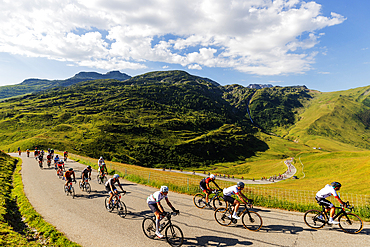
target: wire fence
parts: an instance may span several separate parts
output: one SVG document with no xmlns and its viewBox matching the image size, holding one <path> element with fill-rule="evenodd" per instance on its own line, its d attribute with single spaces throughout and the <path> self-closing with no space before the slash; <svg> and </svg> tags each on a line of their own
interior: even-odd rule
<svg viewBox="0 0 370 247">
<path fill-rule="evenodd" d="M 106 162 L 109 173 L 118 173 L 123 176 L 128 180 L 157 187 L 163 185 L 167 185 L 171 190 L 189 194 L 194 194 L 200 192 L 199 183 L 202 178 L 201 176 L 187 174 L 174 171 L 165 171 L 142 167 L 135 166 L 114 162 L 110 162 Z M 293 190 L 251 185 L 246 187 L 244 190 L 245 195 L 250 198 L 262 198 L 267 203 L 277 201 L 287 202 L 299 205 L 315 205 L 316 203 L 315 199 L 316 191 Z M 370 202 L 370 195 L 345 193 L 341 193 L 341 198 L 345 201 L 349 201 L 351 205 L 360 206 L 368 206 Z M 90 165 L 94 168 L 98 168 L 97 159 L 94 159 L 72 154 L 68 154 L 70 158 L 82 163 L 86 165 Z M 221 180 L 216 180 L 217 183 L 222 189 L 236 184 L 236 182 Z M 340 205 L 334 200 L 331 201 L 338 206 Z"/>
</svg>

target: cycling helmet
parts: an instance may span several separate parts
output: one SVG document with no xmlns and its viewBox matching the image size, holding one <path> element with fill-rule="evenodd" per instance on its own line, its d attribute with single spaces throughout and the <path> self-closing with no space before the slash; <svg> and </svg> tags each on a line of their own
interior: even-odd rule
<svg viewBox="0 0 370 247">
<path fill-rule="evenodd" d="M 58 157 L 58 155 L 55 156 Z"/>
<path fill-rule="evenodd" d="M 215 180 L 216 178 L 214 174 L 211 174 L 210 177 L 210 179 Z"/>
<path fill-rule="evenodd" d="M 340 188 L 341 186 L 342 185 L 338 182 L 333 182 L 332 181 L 331 186 L 335 188 Z"/>
<path fill-rule="evenodd" d="M 73 171 L 73 168 L 69 168 L 69 171 Z"/>
<path fill-rule="evenodd" d="M 169 191 L 168 187 L 166 186 L 161 186 L 160 191 L 161 192 L 165 193 Z"/>
<path fill-rule="evenodd" d="M 244 188 L 244 186 L 245 186 L 243 182 L 238 182 L 237 185 L 237 187 Z"/>
<path fill-rule="evenodd" d="M 100 159 L 102 160 L 103 158 L 101 155 Z"/>
<path fill-rule="evenodd" d="M 91 166 L 89 165 L 86 167 L 89 169 L 91 169 Z"/>
<path fill-rule="evenodd" d="M 114 174 L 113 177 L 114 179 L 118 179 L 119 177 L 119 175 L 118 174 Z"/>
</svg>

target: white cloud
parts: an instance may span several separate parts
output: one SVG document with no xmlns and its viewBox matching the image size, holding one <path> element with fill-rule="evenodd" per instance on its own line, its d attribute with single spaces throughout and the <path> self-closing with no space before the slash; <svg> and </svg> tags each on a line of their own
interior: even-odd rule
<svg viewBox="0 0 370 247">
<path fill-rule="evenodd" d="M 34 57 L 45 57 L 55 60 L 66 61 L 73 64 L 104 69 L 133 69 L 146 68 L 145 61 L 179 64 L 194 69 L 205 67 L 216 67 L 229 68 L 248 73 L 260 75 L 272 75 L 292 73 L 303 73 L 311 69 L 316 53 L 312 51 L 323 35 L 320 29 L 342 23 L 346 18 L 334 12 L 329 18 L 321 14 L 321 5 L 314 2 L 304 2 L 300 0 L 278 0 L 274 1 L 258 0 L 195 0 L 183 1 L 163 0 L 123 1 L 113 0 L 109 1 L 97 0 L 24 0 L 2 2 L 0 12 L 0 51 Z"/>
<path fill-rule="evenodd" d="M 190 64 L 189 66 L 188 64 L 188 69 L 202 70 L 202 67 L 198 64 Z"/>
</svg>

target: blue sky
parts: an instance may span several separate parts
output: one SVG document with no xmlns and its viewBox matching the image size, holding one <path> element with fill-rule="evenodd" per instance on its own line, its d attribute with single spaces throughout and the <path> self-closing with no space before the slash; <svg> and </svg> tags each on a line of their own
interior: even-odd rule
<svg viewBox="0 0 370 247">
<path fill-rule="evenodd" d="M 367 11 L 370 7 L 370 1 L 318 0 L 308 2 L 297 0 L 217 0 L 193 0 L 185 1 L 163 0 L 138 0 L 114 1 L 90 0 L 53 1 L 41 0 L 13 1 L 0 0 L 0 86 L 20 83 L 27 78 L 58 79 L 66 79 L 81 71 L 93 71 L 104 73 L 115 69 L 132 76 L 156 70 L 184 70 L 192 74 L 213 79 L 222 85 L 237 84 L 247 86 L 254 83 L 281 86 L 306 85 L 310 89 L 326 92 L 345 90 L 369 85 L 370 47 L 369 17 Z"/>
</svg>

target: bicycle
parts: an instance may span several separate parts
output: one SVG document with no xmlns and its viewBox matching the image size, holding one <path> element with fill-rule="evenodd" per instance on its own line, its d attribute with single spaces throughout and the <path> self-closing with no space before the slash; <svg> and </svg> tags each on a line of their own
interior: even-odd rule
<svg viewBox="0 0 370 247">
<path fill-rule="evenodd" d="M 117 193 L 119 194 L 114 194 L 114 195 L 109 205 L 109 208 L 108 205 L 109 197 L 106 197 L 105 200 L 105 206 L 108 212 L 113 212 L 114 209 L 117 209 L 117 214 L 122 218 L 124 218 L 127 214 L 127 209 L 125 203 L 120 200 L 121 198 L 121 193 Z M 123 195 L 127 194 L 125 193 L 127 192 L 123 192 Z"/>
<path fill-rule="evenodd" d="M 43 160 L 39 160 L 38 163 L 39 161 L 39 165 L 40 169 L 43 169 Z"/>
<path fill-rule="evenodd" d="M 249 210 L 248 207 L 252 208 L 254 206 L 250 203 L 248 203 L 248 205 L 243 204 L 239 205 L 245 209 L 237 211 L 237 216 L 241 218 L 243 226 L 247 229 L 251 231 L 258 231 L 261 229 L 263 222 L 261 217 L 257 212 Z M 230 203 L 228 207 L 221 207 L 217 209 L 216 210 L 214 214 L 215 219 L 217 223 L 223 226 L 228 226 L 232 223 L 236 224 L 238 220 L 234 218 L 232 218 L 233 212 L 233 207 Z"/>
<path fill-rule="evenodd" d="M 104 172 L 102 175 L 98 174 L 97 177 L 98 183 L 101 184 L 105 184 L 107 182 L 107 178 Z"/>
<path fill-rule="evenodd" d="M 160 230 L 166 229 L 165 230 L 165 237 L 167 242 L 172 246 L 181 246 L 183 243 L 184 239 L 182 231 L 179 227 L 173 224 L 172 223 L 171 218 L 172 214 L 174 216 L 178 215 L 178 214 L 174 212 L 170 213 L 168 211 L 163 217 L 166 222 L 162 223 L 160 226 Z M 156 236 L 155 231 L 156 233 L 156 227 L 155 216 L 151 216 L 153 217 L 145 217 L 142 223 L 142 228 L 145 235 L 147 237 L 153 240 Z"/>
<path fill-rule="evenodd" d="M 212 192 L 214 195 L 209 198 L 209 201 L 208 206 L 211 207 L 211 202 L 213 205 L 214 210 L 215 210 L 220 207 L 228 207 L 228 204 L 219 194 L 223 191 L 219 190 L 213 190 Z M 202 209 L 206 207 L 207 205 L 205 198 L 206 198 L 205 194 L 201 193 L 198 193 L 194 195 L 193 200 L 194 205 L 198 208 Z"/>
<path fill-rule="evenodd" d="M 347 201 L 344 206 L 339 207 L 335 207 L 335 209 L 341 209 L 338 213 L 334 215 L 333 219 L 338 218 L 339 226 L 344 232 L 353 234 L 357 234 L 362 230 L 363 226 L 363 222 L 360 217 L 355 214 L 350 212 L 355 208 L 352 205 L 351 207 L 348 201 Z M 325 210 L 325 206 L 321 205 L 323 210 L 312 209 L 305 212 L 304 216 L 304 220 L 307 226 L 314 229 L 319 229 L 323 228 L 326 224 L 330 225 L 328 222 L 329 217 L 327 212 Z M 345 210 L 344 207 L 348 208 L 350 210 L 348 211 Z"/>
<path fill-rule="evenodd" d="M 74 200 L 75 194 L 75 192 L 73 187 L 72 186 L 72 182 L 71 182 L 67 184 L 69 185 L 68 186 L 64 186 L 64 191 L 68 197 L 69 194 L 70 195 L 71 195 Z M 74 182 L 76 182 L 75 179 Z"/>
<path fill-rule="evenodd" d="M 89 195 L 91 191 L 91 187 L 88 181 L 90 179 L 86 178 L 85 177 L 84 181 L 80 181 L 79 184 L 80 189 L 83 191 L 84 189 Z"/>
<path fill-rule="evenodd" d="M 49 159 L 47 159 L 47 165 L 49 169 L 51 165 L 51 160 Z"/>
<path fill-rule="evenodd" d="M 57 170 L 57 175 L 60 179 L 63 178 L 63 171 L 60 169 Z"/>
</svg>

